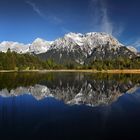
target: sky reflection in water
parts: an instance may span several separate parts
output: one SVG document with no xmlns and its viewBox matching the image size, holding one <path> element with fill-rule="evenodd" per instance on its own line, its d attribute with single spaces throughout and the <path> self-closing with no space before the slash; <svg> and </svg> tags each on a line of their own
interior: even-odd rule
<svg viewBox="0 0 140 140">
<path fill-rule="evenodd" d="M 7 139 L 23 139 L 28 138 L 33 139 L 54 139 L 58 138 L 65 139 L 71 138 L 72 139 L 77 139 L 81 137 L 85 137 L 88 139 L 94 139 L 119 138 L 125 136 L 133 137 L 137 136 L 140 128 L 140 100 L 139 75 L 104 75 L 100 76 L 95 74 L 81 74 L 77 73 L 73 74 L 68 73 L 64 74 L 59 73 L 57 74 L 52 73 L 50 74 L 17 74 L 13 75 L 1 74 L 0 77 L 1 81 L 0 88 L 1 89 L 0 94 L 0 124 L 1 136 Z"/>
</svg>

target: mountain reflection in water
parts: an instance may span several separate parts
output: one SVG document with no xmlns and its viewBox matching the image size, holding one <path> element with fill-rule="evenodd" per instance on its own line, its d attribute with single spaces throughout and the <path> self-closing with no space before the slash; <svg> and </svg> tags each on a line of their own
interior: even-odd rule
<svg viewBox="0 0 140 140">
<path fill-rule="evenodd" d="M 139 75 L 122 75 L 114 74 L 116 75 L 100 74 L 78 73 L 30 73 L 12 73 L 7 74 L 3 73 L 4 74 L 0 74 L 0 128 L 1 136 L 5 139 L 37 139 L 80 139 L 81 136 L 87 139 L 94 139 L 119 138 L 125 136 L 133 137 L 139 134 L 138 132 L 140 128 L 140 89 L 139 87 L 140 83 L 140 79 Z"/>
<path fill-rule="evenodd" d="M 36 100 L 41 100 L 47 97 L 53 97 L 56 99 L 64 101 L 64 103 L 69 104 L 84 104 L 93 106 L 104 105 L 109 104 L 115 101 L 118 97 L 123 95 L 123 94 L 129 90 L 136 90 L 139 85 L 139 81 L 138 83 L 134 82 L 134 76 L 137 78 L 137 75 L 127 75 L 123 75 L 125 77 L 121 78 L 122 75 L 104 75 L 94 74 L 95 75 L 80 73 L 76 73 L 72 74 L 68 73 L 63 74 L 61 73 L 36 74 L 29 73 L 21 74 L 9 75 L 12 79 L 11 79 L 5 83 L 5 80 L 9 79 L 6 74 L 0 75 L 1 77 L 2 75 L 1 82 L 1 86 L 0 95 L 3 97 L 20 96 L 18 95 L 28 94 L 32 95 Z"/>
</svg>

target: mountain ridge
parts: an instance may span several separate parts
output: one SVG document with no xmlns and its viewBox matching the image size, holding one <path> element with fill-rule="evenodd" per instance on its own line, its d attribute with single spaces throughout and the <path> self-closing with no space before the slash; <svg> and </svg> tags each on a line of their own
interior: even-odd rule
<svg viewBox="0 0 140 140">
<path fill-rule="evenodd" d="M 79 33 L 75 33 L 71 32 L 69 33 L 64 35 L 64 37 L 59 38 L 53 41 L 48 41 L 41 38 L 36 38 L 31 44 L 27 44 L 11 41 L 2 41 L 0 44 L 0 51 L 5 52 L 9 49 L 10 47 L 11 51 L 16 51 L 18 53 L 28 53 L 26 52 L 38 54 L 47 52 L 48 50 L 53 48 L 53 49 L 55 48 L 51 47 L 57 45 L 55 44 L 62 40 L 66 42 L 67 40 L 72 42 L 80 46 L 86 45 L 86 47 L 91 45 L 93 46 L 97 46 L 98 44 L 96 43 L 106 44 L 106 41 L 112 41 L 112 46 L 114 42 L 114 45 L 121 46 L 126 46 L 121 43 L 115 38 L 111 35 L 106 33 L 100 32 L 92 32 L 84 34 Z M 130 50 L 135 52 L 138 50 L 132 46 L 127 46 Z M 40 46 L 40 51 L 39 49 Z"/>
<path fill-rule="evenodd" d="M 95 60 L 101 60 L 112 59 L 120 57 L 129 58 L 134 58 L 138 56 L 138 52 L 134 47 L 130 46 L 126 46 L 119 42 L 116 38 L 109 34 L 101 32 L 92 32 L 83 34 L 79 33 L 74 33 L 70 32 L 70 33 L 64 35 L 64 37 L 59 38 L 53 41 L 47 41 L 43 39 L 39 38 L 35 39 L 31 44 L 24 45 L 23 43 L 13 42 L 3 41 L 5 42 L 0 43 L 0 51 L 5 52 L 10 48 L 11 51 L 15 51 L 15 52 L 23 54 L 28 53 L 35 55 L 40 58 L 44 60 L 47 60 L 52 59 L 58 64 L 80 64 L 80 65 L 93 63 L 92 62 Z"/>
</svg>

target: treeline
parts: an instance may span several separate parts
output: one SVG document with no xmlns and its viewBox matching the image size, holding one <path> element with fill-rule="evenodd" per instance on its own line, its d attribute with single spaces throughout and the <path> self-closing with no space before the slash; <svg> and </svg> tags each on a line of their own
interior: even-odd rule
<svg viewBox="0 0 140 140">
<path fill-rule="evenodd" d="M 46 68 L 45 63 L 45 62 L 39 59 L 39 58 L 29 54 L 19 54 L 15 52 L 11 52 L 9 48 L 7 52 L 7 53 L 0 52 L 0 70 L 24 70 L 37 69 L 41 69 Z"/>
<path fill-rule="evenodd" d="M 129 58 L 117 57 L 119 58 L 112 59 L 96 60 L 95 60 L 91 62 L 87 65 L 84 65 L 84 68 L 87 69 L 91 69 L 104 70 L 111 69 L 109 70 L 114 69 L 140 69 L 140 59 L 139 57 L 131 59 Z"/>
<path fill-rule="evenodd" d="M 50 59 L 46 61 L 48 62 L 47 63 L 49 67 L 49 68 L 54 69 L 87 69 L 100 70 L 104 70 L 121 69 L 140 69 L 140 58 L 136 57 L 138 58 L 132 58 L 134 59 L 119 57 L 118 58 L 112 59 L 96 60 L 94 60 L 90 62 L 86 63 L 82 65 L 78 64 L 76 64 L 72 62 L 71 61 L 64 65 L 55 63 L 55 61 Z"/>
<path fill-rule="evenodd" d="M 67 64 L 60 64 L 56 63 L 53 59 L 49 59 L 46 61 L 41 59 L 36 56 L 29 54 L 19 54 L 15 52 L 11 52 L 9 48 L 7 52 L 7 53 L 0 52 L 0 70 L 24 70 L 47 69 L 95 69 L 99 70 L 118 69 L 140 69 L 140 58 L 135 58 L 131 59 L 127 58 L 119 57 L 116 59 L 112 59 L 96 60 L 83 64 L 84 65 L 77 64 L 73 62 L 67 62 Z"/>
</svg>

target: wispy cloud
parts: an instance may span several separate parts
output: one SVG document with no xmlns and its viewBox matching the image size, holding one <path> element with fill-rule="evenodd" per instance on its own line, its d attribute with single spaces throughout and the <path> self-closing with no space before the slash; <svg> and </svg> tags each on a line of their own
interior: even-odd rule
<svg viewBox="0 0 140 140">
<path fill-rule="evenodd" d="M 36 4 L 30 1 L 26 1 L 27 4 L 32 7 L 32 8 L 41 18 L 46 19 L 46 16 L 44 15 Z"/>
<path fill-rule="evenodd" d="M 100 0 L 101 13 L 100 11 L 101 15 L 101 18 L 100 16 L 101 20 L 101 30 L 102 30 L 108 33 L 112 34 L 113 32 L 113 27 L 112 23 L 109 18 L 108 15 L 107 7 L 104 1 L 102 0 Z M 95 0 L 92 1 L 94 2 Z"/>
<path fill-rule="evenodd" d="M 63 22 L 62 19 L 59 18 L 59 17 L 52 15 L 49 16 L 50 20 L 53 20 L 53 22 L 59 24 Z"/>
<path fill-rule="evenodd" d="M 137 40 L 135 41 L 130 45 L 133 46 L 137 49 L 140 50 L 140 38 L 137 38 L 139 39 L 135 39 Z"/>
<path fill-rule="evenodd" d="M 92 18 L 93 22 L 92 22 L 94 30 L 102 32 L 105 32 L 111 34 L 111 35 L 120 36 L 123 31 L 123 27 L 119 25 L 116 26 L 109 16 L 109 10 L 108 5 L 106 0 L 91 0 L 90 2 L 90 6 Z"/>
<path fill-rule="evenodd" d="M 31 1 L 26 1 L 26 2 L 38 16 L 40 16 L 42 19 L 47 20 L 56 24 L 58 24 L 62 23 L 62 19 L 60 19 L 60 18 L 49 13 L 45 13 L 42 11 L 40 9 L 37 5 L 37 4 Z"/>
</svg>

